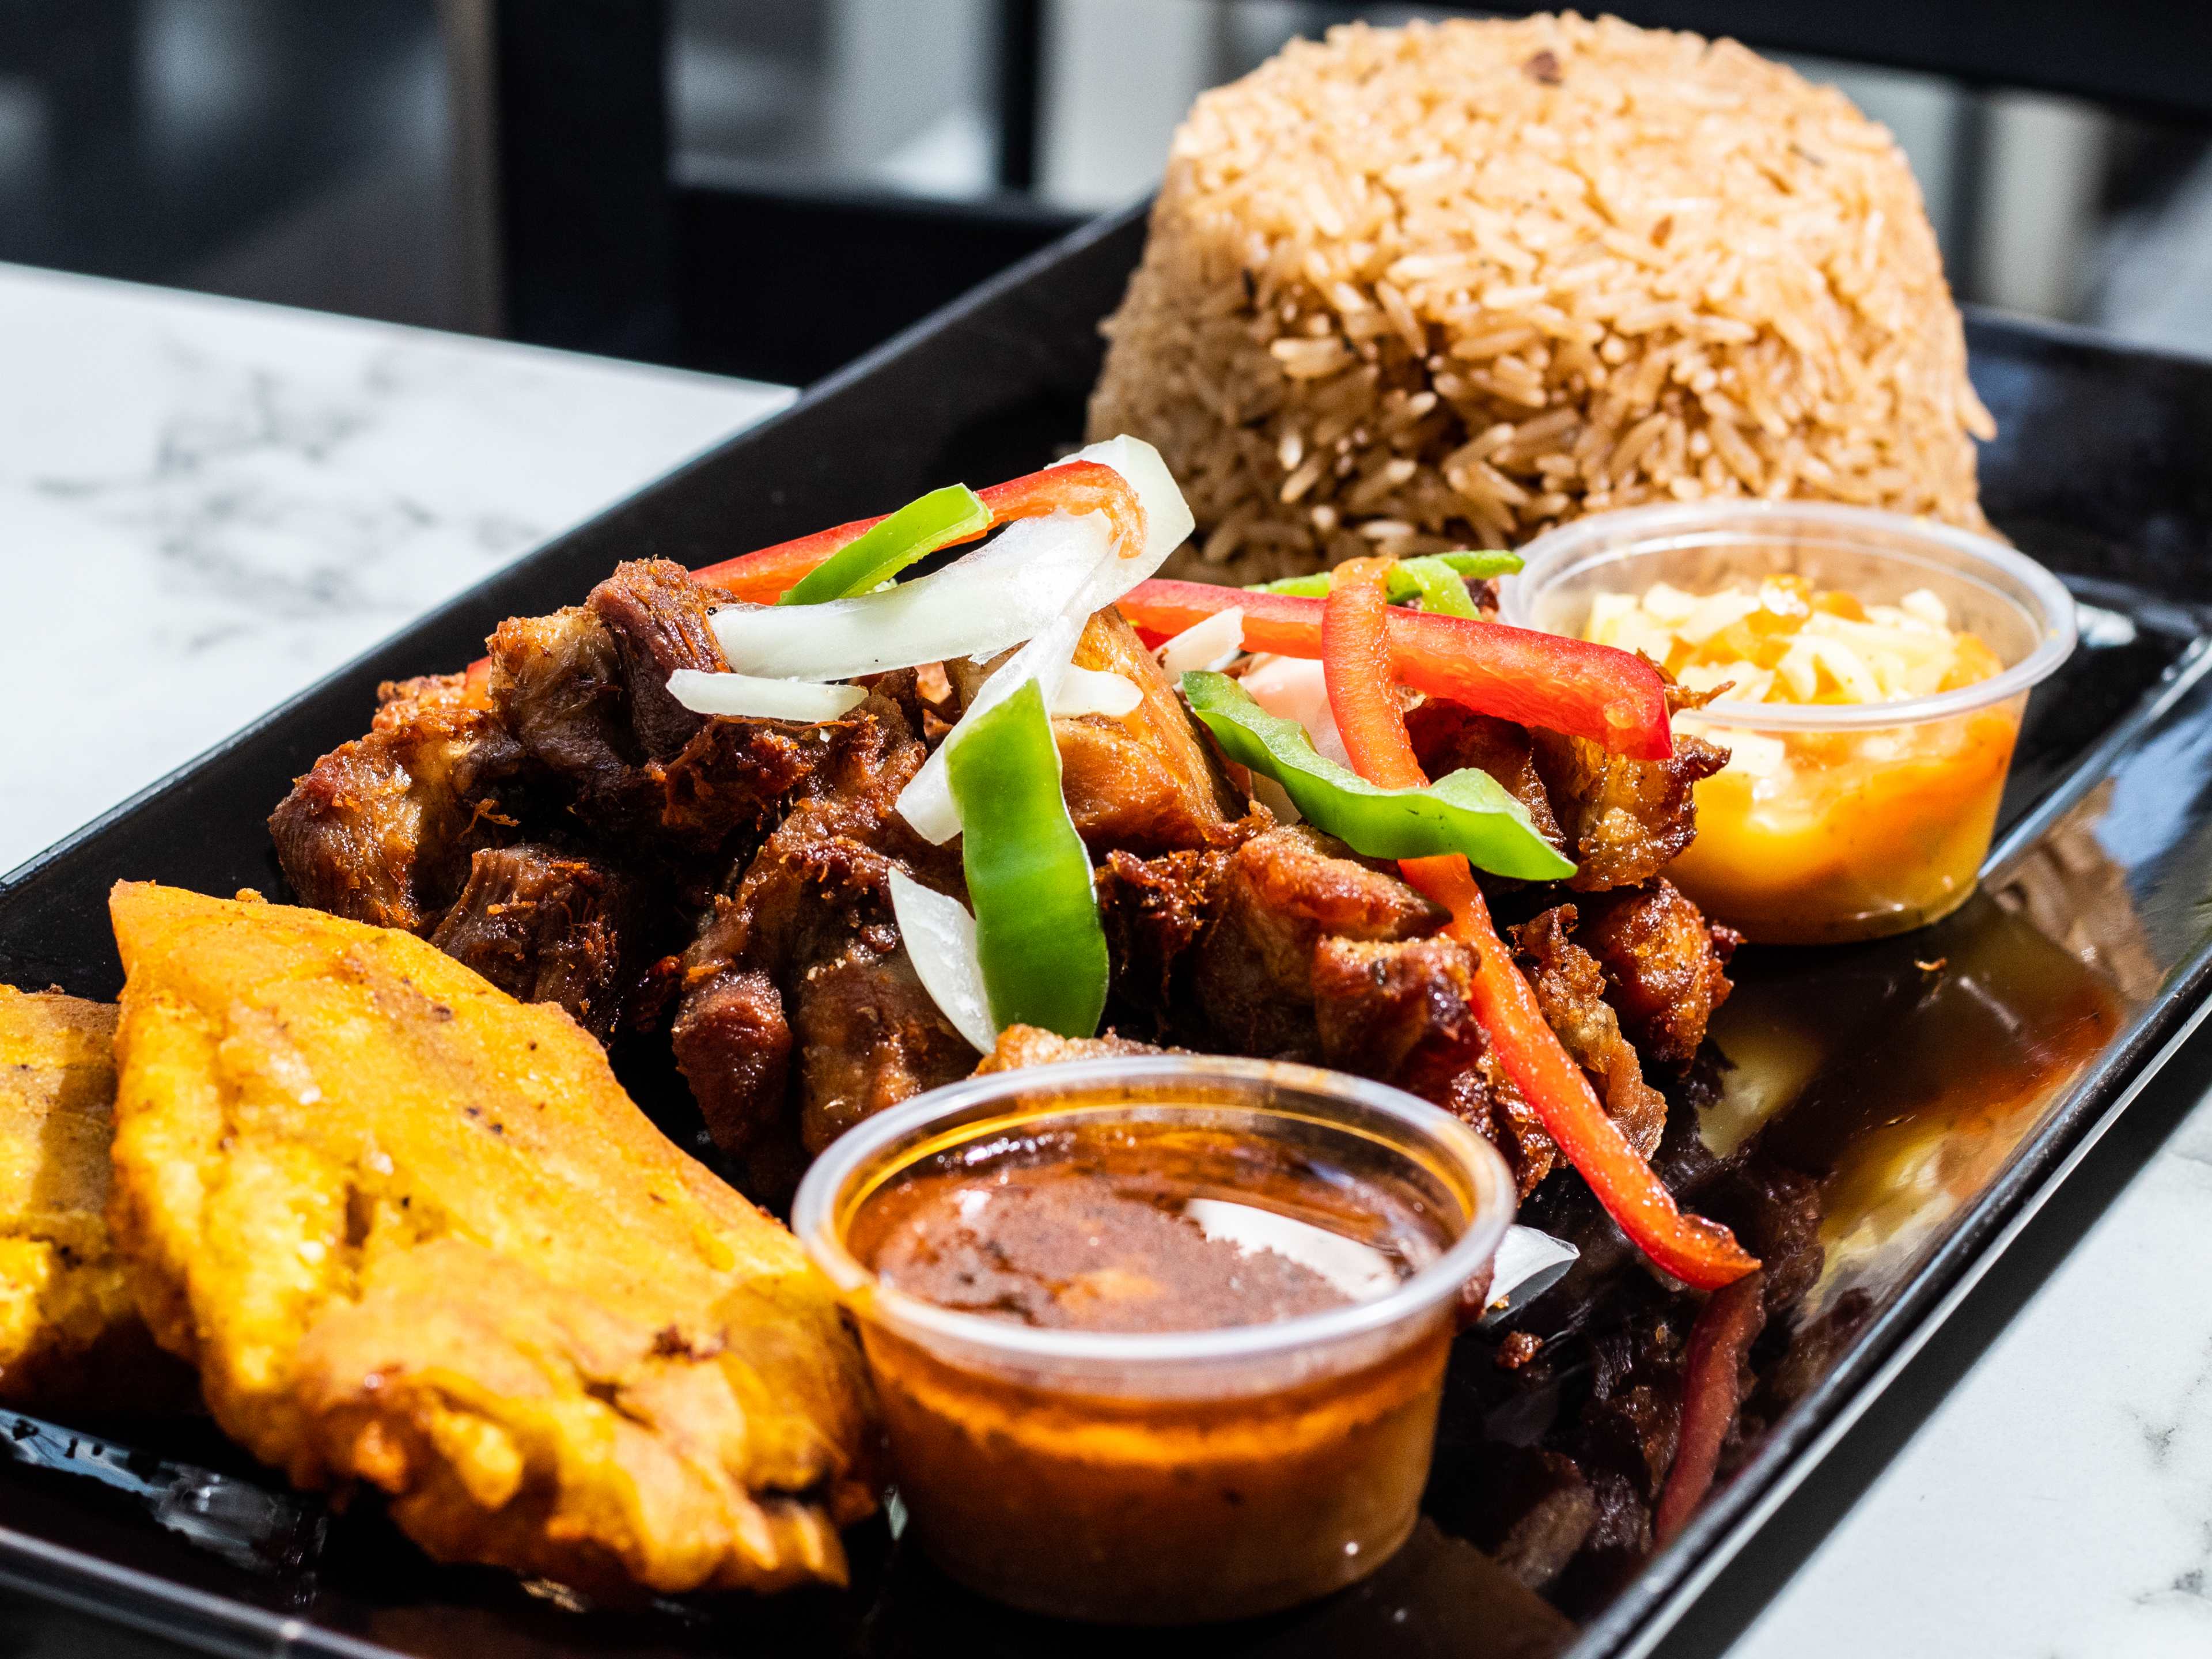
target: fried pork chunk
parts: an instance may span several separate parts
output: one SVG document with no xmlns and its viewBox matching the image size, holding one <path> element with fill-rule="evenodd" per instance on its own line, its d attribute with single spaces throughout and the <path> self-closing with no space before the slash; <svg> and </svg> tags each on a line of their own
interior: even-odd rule
<svg viewBox="0 0 2212 1659">
<path fill-rule="evenodd" d="M 1534 759 L 1534 739 L 1527 727 L 1445 701 L 1431 699 L 1419 704 L 1406 714 L 1408 736 L 1426 775 L 1434 780 L 1468 767 L 1487 773 L 1522 804 L 1539 834 L 1564 854 L 1569 850 Z"/>
<path fill-rule="evenodd" d="M 1118 611 L 1109 609 L 1090 618 L 1073 659 L 1078 666 L 1124 675 L 1137 685 L 1144 701 L 1122 720 L 1100 715 L 1062 716 L 1053 721 L 1070 816 L 1095 857 L 1111 848 L 1145 854 L 1203 846 L 1219 838 L 1243 809 L 1156 659 Z"/>
<path fill-rule="evenodd" d="M 1581 892 L 1597 892 L 1648 882 L 1695 836 L 1694 785 L 1726 765 L 1726 751 L 1687 734 L 1677 733 L 1672 757 L 1649 763 L 1616 755 L 1586 739 L 1525 727 L 1433 699 L 1418 706 L 1407 714 L 1408 734 L 1426 773 L 1435 778 L 1468 766 L 1487 772 L 1527 807 L 1537 831 L 1579 866 L 1568 885 Z M 1670 709 L 1690 706 L 1693 700 L 1670 688 Z"/>
<path fill-rule="evenodd" d="M 505 622 L 491 638 L 489 672 L 481 680 L 457 675 L 389 686 L 370 734 L 323 757 L 271 817 L 280 861 L 296 894 L 319 909 L 422 933 L 520 998 L 556 1001 L 602 1040 L 613 1030 L 646 963 L 686 943 L 698 909 L 738 849 L 755 845 L 823 750 L 817 735 L 776 722 L 704 719 L 678 706 L 665 690 L 672 671 L 725 665 L 708 625 L 713 594 L 671 562 L 624 563 L 578 608 Z"/>
<path fill-rule="evenodd" d="M 1732 990 L 1725 968 L 1741 937 L 1725 927 L 1709 922 L 1695 905 L 1669 882 L 1659 878 L 1643 886 L 1585 901 L 1578 944 L 1594 956 L 1605 974 L 1607 994 L 1628 1035 L 1647 1060 L 1677 1068 L 1687 1066 L 1701 1045 L 1710 1019 Z"/>
<path fill-rule="evenodd" d="M 975 1068 L 977 1076 L 1059 1063 L 1184 1052 L 1118 1036 L 1110 1030 L 1100 1037 L 1067 1038 L 1030 1025 L 1014 1024 L 1001 1031 L 993 1052 Z"/>
<path fill-rule="evenodd" d="M 1054 717 L 1052 723 L 1062 769 L 1063 793 L 1072 821 L 1095 858 L 1116 849 L 1139 856 L 1200 848 L 1219 842 L 1245 809 L 1156 659 L 1119 611 L 1109 608 L 1090 617 L 1073 659 L 1079 667 L 1122 675 L 1136 684 L 1143 701 L 1125 718 L 1095 714 Z M 959 659 L 942 665 L 963 708 L 992 672 L 1012 653 L 1011 650 L 983 664 Z"/>
<path fill-rule="evenodd" d="M 1115 1001 L 1132 1026 L 1197 1049 L 1315 1061 L 1395 1084 L 1444 1106 L 1482 1130 L 1508 1154 L 1525 1194 L 1554 1166 L 1558 1151 L 1500 1065 L 1470 1007 L 1474 961 L 1465 946 L 1441 935 L 1443 912 L 1396 877 L 1309 827 L 1281 828 L 1257 817 L 1236 828 L 1231 845 L 1143 860 L 1111 854 L 1098 885 L 1115 969 Z M 1587 948 L 1577 939 L 1577 906 L 1556 906 L 1517 931 L 1522 961 L 1546 1016 L 1628 1137 L 1647 1157 L 1658 1142 L 1668 1109 L 1631 1037 L 1647 1042 L 1653 1063 L 1681 1066 L 1695 1054 L 1710 1014 L 1729 991 L 1723 964 L 1734 936 L 1709 928 L 1693 905 L 1666 883 L 1585 900 Z"/>
<path fill-rule="evenodd" d="M 431 943 L 520 1001 L 556 1003 L 604 1043 L 619 1011 L 623 976 L 619 922 L 624 908 L 625 884 L 620 876 L 592 860 L 567 854 L 548 845 L 526 844 L 476 852 L 466 886 L 431 935 Z"/>
<path fill-rule="evenodd" d="M 666 678 L 679 667 L 717 672 L 727 666 L 708 625 L 714 595 L 669 561 L 626 562 L 592 591 L 585 605 L 502 623 L 489 640 L 491 702 L 564 813 L 587 832 L 621 844 L 624 851 L 684 860 L 714 858 L 733 836 L 763 830 L 811 763 L 805 743 L 781 723 L 709 719 L 684 709 L 666 694 Z"/>
<path fill-rule="evenodd" d="M 1606 999 L 1607 978 L 1598 961 L 1571 938 L 1578 920 L 1577 906 L 1563 905 L 1548 909 L 1514 932 L 1522 968 L 1546 1018 L 1570 1056 L 1592 1077 L 1606 1109 L 1641 1157 L 1649 1158 L 1657 1147 L 1665 1126 L 1668 1103 L 1644 1079 L 1638 1054 L 1622 1030 L 1616 1011 Z"/>
<path fill-rule="evenodd" d="M 1610 752 L 1588 739 L 1540 730 L 1530 732 L 1534 765 L 1564 835 L 1566 853 L 1579 866 L 1567 885 L 1581 892 L 1601 891 L 1647 882 L 1686 848 L 1695 836 L 1694 785 L 1727 765 L 1728 752 L 1695 737 L 1677 733 L 1672 757 L 1644 762 Z"/>
<path fill-rule="evenodd" d="M 1524 1198 L 1556 1166 L 1557 1147 L 1499 1062 L 1469 1005 L 1474 965 L 1469 951 L 1454 940 L 1439 936 L 1395 944 L 1324 938 L 1316 944 L 1312 967 L 1315 1008 L 1323 1059 L 1332 1066 L 1391 1083 L 1448 1109 L 1482 1133 L 1506 1155 Z"/>
<path fill-rule="evenodd" d="M 148 1319 L 162 1346 L 198 1364 L 206 1405 L 223 1429 L 303 1487 L 380 1487 L 397 1523 L 437 1559 L 499 1565 L 607 1595 L 842 1582 L 846 1566 L 836 1528 L 871 1508 L 869 1408 L 862 1364 L 828 1291 L 788 1234 L 661 1138 L 617 1086 L 599 1049 L 558 1008 L 520 1004 L 419 939 L 304 909 L 219 901 L 155 885 L 120 884 L 111 907 L 127 978 L 118 1037 L 113 1219 Z"/>
<path fill-rule="evenodd" d="M 683 994 L 672 1034 L 677 1058 L 719 1146 L 742 1153 L 787 1125 L 795 1087 L 800 1143 L 811 1155 L 867 1115 L 970 1072 L 975 1054 L 934 1004 L 908 959 L 890 906 L 888 879 L 895 866 L 945 892 L 963 892 L 957 853 L 922 842 L 896 811 L 896 798 L 926 759 L 910 675 L 884 676 L 867 701 L 821 732 L 824 752 L 797 790 L 798 801 L 724 893 L 683 961 Z"/>
<path fill-rule="evenodd" d="M 161 1408 L 188 1398 L 189 1375 L 155 1349 L 138 1314 L 106 1222 L 115 1078 L 112 1050 L 117 1016 L 113 1006 L 53 994 L 29 994 L 0 985 L 0 1401 L 16 1405 L 89 1406 L 105 1409 Z"/>
<path fill-rule="evenodd" d="M 500 788 L 514 776 L 523 753 L 479 690 L 455 673 L 387 684 L 379 689 L 380 707 L 368 733 L 324 755 L 275 810 L 269 824 L 285 876 L 303 902 L 337 916 L 424 932 L 461 891 L 475 849 L 500 841 L 508 819 L 497 803 Z"/>
<path fill-rule="evenodd" d="M 1115 997 L 1133 1018 L 1170 1040 L 1197 1049 L 1318 1062 L 1395 1084 L 1447 1107 L 1489 1135 L 1509 1156 L 1525 1193 L 1553 1167 L 1556 1150 L 1497 1062 L 1468 1005 L 1474 964 L 1465 947 L 1439 935 L 1445 913 L 1391 873 L 1350 855 L 1342 844 L 1307 826 L 1276 827 L 1259 817 L 1241 825 L 1236 846 L 1145 860 L 1111 854 L 1099 889 L 1115 968 Z"/>
<path fill-rule="evenodd" d="M 1260 818 L 1245 821 L 1232 847 L 1171 854 L 1146 861 L 1120 850 L 1109 854 L 1099 890 L 1119 996 L 1175 1039 L 1197 1048 L 1267 1057 L 1315 1059 L 1321 1051 L 1312 983 L 1314 951 L 1324 936 L 1369 941 L 1402 941 L 1437 932 L 1445 919 L 1443 910 L 1394 877 L 1352 856 L 1341 843 L 1307 826 L 1276 827 Z"/>
</svg>

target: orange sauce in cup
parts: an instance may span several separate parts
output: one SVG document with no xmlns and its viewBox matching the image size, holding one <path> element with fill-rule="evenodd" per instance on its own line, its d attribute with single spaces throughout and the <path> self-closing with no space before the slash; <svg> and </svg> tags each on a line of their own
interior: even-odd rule
<svg viewBox="0 0 2212 1659">
<path fill-rule="evenodd" d="M 1924 590 L 1880 606 L 1785 575 L 1698 596 L 1658 584 L 1639 597 L 1605 593 L 1593 605 L 1584 637 L 1644 652 L 1692 692 L 1715 693 L 1735 706 L 1727 725 L 1685 713 L 1679 726 L 1731 750 L 1729 768 L 1698 786 L 1698 837 L 1669 868 L 1669 877 L 1711 915 L 1759 942 L 1830 943 L 1907 931 L 1948 914 L 1971 894 L 1990 840 L 2026 697 L 1947 718 L 1826 731 L 1762 726 L 1741 705 L 1860 706 L 1925 697 L 1975 684 L 2002 672 L 1998 657 L 1974 634 L 1952 629 L 1940 600 Z"/>
</svg>

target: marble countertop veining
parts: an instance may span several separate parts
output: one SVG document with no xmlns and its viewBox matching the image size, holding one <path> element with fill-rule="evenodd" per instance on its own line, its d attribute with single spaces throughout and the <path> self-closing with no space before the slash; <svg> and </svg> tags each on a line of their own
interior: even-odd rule
<svg viewBox="0 0 2212 1659">
<path fill-rule="evenodd" d="M 10 722 L 6 789 L 0 791 L 0 872 L 12 867 L 453 593 L 791 399 L 788 389 L 114 283 L 0 265 L 0 559 L 9 607 L 2 660 L 36 716 Z"/>
<path fill-rule="evenodd" d="M 0 265 L 0 561 L 9 602 L 3 660 L 33 717 L 9 723 L 0 799 L 0 870 L 12 866 L 484 574 L 783 403 L 789 391 Z M 2212 1277 L 2197 1270 L 2212 1207 L 2212 1103 L 2186 1121 L 1738 1643 L 1729 1659 L 1845 1659 L 2019 1655 L 2027 1659 L 2150 1659 L 2212 1653 Z"/>
</svg>

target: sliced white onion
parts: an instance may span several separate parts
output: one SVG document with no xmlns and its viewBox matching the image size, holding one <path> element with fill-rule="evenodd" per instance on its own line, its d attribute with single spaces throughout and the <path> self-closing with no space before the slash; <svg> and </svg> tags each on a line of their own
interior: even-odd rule
<svg viewBox="0 0 2212 1659">
<path fill-rule="evenodd" d="M 1306 729 L 1318 754 L 1341 765 L 1350 766 L 1348 753 L 1335 722 L 1328 696 L 1323 665 L 1316 660 L 1265 654 L 1255 657 L 1238 684 L 1269 714 L 1295 721 Z"/>
<path fill-rule="evenodd" d="M 1061 682 L 1048 709 L 1053 717 L 1102 714 L 1121 720 L 1134 711 L 1143 701 L 1142 691 L 1128 677 L 1108 671 L 1091 670 L 1072 665 L 1063 672 Z"/>
<path fill-rule="evenodd" d="M 1524 1304 L 1565 1275 L 1580 1257 L 1576 1246 L 1541 1231 L 1516 1224 L 1509 1228 L 1493 1259 L 1492 1282 L 1485 1316 L 1491 1319 Z"/>
<path fill-rule="evenodd" d="M 966 656 L 989 657 L 1036 633 L 1090 586 L 1101 564 L 1115 556 L 1110 526 L 1103 512 L 1075 515 L 1057 513 L 1008 525 L 994 540 L 933 574 L 870 593 L 811 606 L 726 606 L 713 616 L 713 627 L 732 669 L 742 673 L 817 680 L 837 680 Z"/>
<path fill-rule="evenodd" d="M 893 866 L 888 876 L 892 907 L 908 955 L 925 989 L 960 1036 L 980 1053 L 988 1054 L 996 1043 L 998 1030 L 991 1018 L 977 951 L 975 922 L 965 906 Z"/>
<path fill-rule="evenodd" d="M 701 714 L 781 720 L 814 723 L 836 720 L 866 700 L 867 693 L 861 686 L 828 684 L 741 674 L 680 669 L 672 672 L 667 684 L 670 695 L 684 708 Z"/>
<path fill-rule="evenodd" d="M 959 821 L 945 775 L 945 756 L 973 716 L 1003 700 L 1030 678 L 1037 679 L 1048 708 L 1054 704 L 1087 619 L 1152 575 L 1189 533 L 1194 520 L 1171 476 L 1151 444 L 1124 436 L 1089 447 L 1073 458 L 1111 465 L 1131 484 L 1146 514 L 1146 546 L 1136 557 L 1123 557 L 1114 549 L 1094 567 L 1089 583 L 1052 622 L 1032 632 L 1026 645 L 985 681 L 955 726 L 899 796 L 896 807 L 917 833 L 939 845 L 959 833 Z"/>
<path fill-rule="evenodd" d="M 716 612 L 712 623 L 730 666 L 738 672 L 779 678 L 836 680 L 962 657 L 987 659 L 1036 634 L 1087 588 L 1103 562 L 1113 561 L 1121 579 L 1093 611 L 1152 574 L 1193 528 L 1192 515 L 1156 450 L 1140 441 L 1125 437 L 1089 447 L 1070 459 L 1101 462 L 1121 472 L 1135 492 L 1145 517 L 1145 546 L 1135 553 L 1114 546 L 1110 525 L 1103 513 L 1054 514 L 1007 525 L 992 541 L 929 576 L 842 600 L 811 606 L 731 606 Z"/>
<path fill-rule="evenodd" d="M 1003 701 L 1031 678 L 1036 680 L 1048 708 L 1056 698 L 1061 681 L 1069 667 L 1091 611 L 1071 608 L 1034 637 L 982 683 L 959 720 L 898 796 L 896 806 L 915 831 L 933 844 L 942 844 L 960 832 L 960 820 L 949 784 L 946 757 L 975 716 Z"/>
<path fill-rule="evenodd" d="M 1209 616 L 1165 641 L 1158 649 L 1158 659 L 1171 679 L 1188 672 L 1219 672 L 1243 653 L 1243 611 L 1231 607 Z"/>
</svg>

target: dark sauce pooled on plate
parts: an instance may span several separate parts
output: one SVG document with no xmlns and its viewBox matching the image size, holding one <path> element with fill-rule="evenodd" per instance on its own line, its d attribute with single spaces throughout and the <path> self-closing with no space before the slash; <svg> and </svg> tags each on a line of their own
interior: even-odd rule
<svg viewBox="0 0 2212 1659">
<path fill-rule="evenodd" d="M 948 1309 L 1059 1329 L 1141 1334 L 1216 1329 L 1307 1316 L 1385 1295 L 1444 1247 L 1419 1200 L 1354 1170 L 1325 1165 L 1304 1151 L 1217 1129 L 1157 1128 L 1125 1120 L 1009 1134 L 935 1155 L 903 1172 L 862 1208 L 850 1240 L 854 1252 L 890 1286 Z"/>
</svg>

